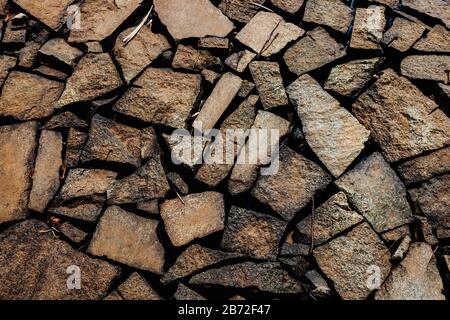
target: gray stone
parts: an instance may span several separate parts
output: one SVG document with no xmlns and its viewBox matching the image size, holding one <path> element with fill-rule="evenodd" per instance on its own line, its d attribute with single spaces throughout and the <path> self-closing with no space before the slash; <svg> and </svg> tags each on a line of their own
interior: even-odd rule
<svg viewBox="0 0 450 320">
<path fill-rule="evenodd" d="M 252 52 L 248 50 L 238 52 L 234 53 L 225 60 L 225 64 L 237 72 L 240 73 L 244 72 L 249 64 L 257 55 L 257 54 Z"/>
</svg>

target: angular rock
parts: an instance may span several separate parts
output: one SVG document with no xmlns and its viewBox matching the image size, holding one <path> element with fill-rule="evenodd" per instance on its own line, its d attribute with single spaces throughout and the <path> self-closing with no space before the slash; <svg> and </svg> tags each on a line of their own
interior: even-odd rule
<svg viewBox="0 0 450 320">
<path fill-rule="evenodd" d="M 230 42 L 228 38 L 218 37 L 205 37 L 198 40 L 198 47 L 201 49 L 221 49 L 225 50 L 229 48 L 230 44 Z"/>
<path fill-rule="evenodd" d="M 248 95 L 252 92 L 255 87 L 255 84 L 247 80 L 243 80 L 241 87 L 241 88 L 238 93 L 238 97 L 239 97 L 244 99 L 248 97 Z"/>
<path fill-rule="evenodd" d="M 273 260 L 277 259 L 280 243 L 287 226 L 285 222 L 265 214 L 258 213 L 254 211 L 232 206 L 231 210 L 227 218 L 226 224 L 221 244 L 223 248 L 229 251 L 241 253 L 252 258 L 268 260 Z"/>
<path fill-rule="evenodd" d="M 126 211 L 116 206 L 112 206 L 107 209 L 100 220 L 88 249 L 89 253 L 95 256 L 104 256 L 110 259 L 130 266 L 139 269 L 151 272 L 159 275 L 163 273 L 164 257 L 164 249 L 158 239 L 156 231 L 159 224 L 157 221 L 140 217 Z"/>
<path fill-rule="evenodd" d="M 357 8 L 354 23 L 350 46 L 351 48 L 358 49 L 375 50 L 380 49 L 380 43 L 382 39 L 386 23 L 385 14 L 385 7 L 381 6 L 370 6 L 367 8 Z"/>
<path fill-rule="evenodd" d="M 304 0 L 271 0 L 271 3 L 275 6 L 282 10 L 291 14 L 294 14 L 298 12 L 303 5 L 304 4 Z"/>
<path fill-rule="evenodd" d="M 219 5 L 219 9 L 227 16 L 231 19 L 242 23 L 246 23 L 250 21 L 253 17 L 261 8 L 253 3 L 261 5 L 266 1 L 264 0 L 222 0 Z"/>
<path fill-rule="evenodd" d="M 381 283 L 386 279 L 389 274 L 391 267 L 388 249 L 367 223 L 363 223 L 353 229 L 348 233 L 331 241 L 326 244 L 315 249 L 314 254 L 320 268 L 328 278 L 332 280 L 335 288 L 340 297 L 345 300 L 359 300 L 366 299 L 373 290 L 369 275 L 376 269 L 380 271 L 377 275 L 379 275 Z"/>
<path fill-rule="evenodd" d="M 297 294 L 302 292 L 302 288 L 299 282 L 292 278 L 287 271 L 281 268 L 280 263 L 273 263 L 269 262 L 265 263 L 244 262 L 238 264 L 226 266 L 220 268 L 208 270 L 192 277 L 188 283 L 195 285 L 220 286 L 245 289 L 248 288 L 255 288 L 263 292 L 268 292 L 276 294 Z"/>
<path fill-rule="evenodd" d="M 212 85 L 214 85 L 217 79 L 219 79 L 221 75 L 218 73 L 214 71 L 206 69 L 201 70 L 201 74 L 204 80 Z"/>
<path fill-rule="evenodd" d="M 43 6 L 41 2 L 37 2 L 33 0 L 14 0 L 13 2 L 19 6 L 32 16 L 37 18 L 38 20 L 52 29 L 56 31 L 64 24 L 67 18 L 67 9 L 73 1 L 71 0 L 47 0 Z"/>
<path fill-rule="evenodd" d="M 80 244 L 86 240 L 88 236 L 88 234 L 82 230 L 79 229 L 72 224 L 70 223 L 64 223 L 59 227 L 59 231 L 66 237 L 76 244 Z"/>
<path fill-rule="evenodd" d="M 64 165 L 69 168 L 77 167 L 80 161 L 81 155 L 86 141 L 89 136 L 85 133 L 72 128 L 70 128 L 69 131 L 66 146 L 66 151 L 64 161 Z"/>
<path fill-rule="evenodd" d="M 70 67 L 75 67 L 79 59 L 83 56 L 83 52 L 73 47 L 66 43 L 64 39 L 60 38 L 55 38 L 46 42 L 39 50 L 41 54 L 49 58 L 53 59 Z"/>
<path fill-rule="evenodd" d="M 182 195 L 185 195 L 189 193 L 189 187 L 183 179 L 178 173 L 174 172 L 169 172 L 167 175 L 167 179 L 171 182 Z"/>
<path fill-rule="evenodd" d="M 50 130 L 65 128 L 84 128 L 88 127 L 88 124 L 73 113 L 68 111 L 67 111 L 60 114 L 54 116 L 42 126 L 41 125 L 41 129 Z"/>
<path fill-rule="evenodd" d="M 155 9 L 161 22 L 167 27 L 169 32 L 175 40 L 181 40 L 187 38 L 199 38 L 209 36 L 225 37 L 233 30 L 234 26 L 232 22 L 225 16 L 208 0 L 154 0 Z M 183 14 L 179 15 L 181 11 Z"/>
<path fill-rule="evenodd" d="M 305 21 L 328 26 L 342 33 L 346 33 L 352 23 L 353 17 L 352 9 L 346 5 L 340 0 L 307 0 L 303 20 Z"/>
<path fill-rule="evenodd" d="M 393 271 L 383 284 L 379 291 L 375 295 L 375 300 L 445 300 L 445 296 L 442 294 L 443 290 L 443 284 L 436 263 L 436 259 L 432 247 L 425 243 L 413 243 L 405 258 Z"/>
<path fill-rule="evenodd" d="M 32 70 L 36 73 L 45 77 L 47 77 L 54 80 L 65 81 L 69 76 L 64 72 L 50 67 L 46 65 L 43 64 L 38 67 Z"/>
<path fill-rule="evenodd" d="M 439 81 L 448 84 L 450 79 L 449 80 L 450 60 L 450 56 L 434 55 L 425 55 L 423 56 L 417 55 L 406 57 L 401 63 L 401 72 L 403 76 L 414 79 L 430 80 L 435 81 Z"/>
<path fill-rule="evenodd" d="M 409 225 L 405 225 L 400 227 L 399 227 L 381 234 L 380 235 L 385 242 L 396 242 L 403 238 L 411 236 Z"/>
<path fill-rule="evenodd" d="M 367 220 L 371 224 L 375 231 L 379 233 L 390 230 L 408 223 L 412 222 L 412 212 L 406 197 L 406 191 L 405 187 L 394 171 L 379 153 L 374 153 L 368 158 L 359 163 L 356 167 L 335 182 L 339 189 L 343 190 L 347 194 L 349 201 Z"/>
<path fill-rule="evenodd" d="M 197 244 L 193 244 L 186 249 L 177 259 L 175 263 L 164 275 L 161 279 L 162 284 L 167 284 L 174 281 L 188 276 L 196 272 L 204 270 L 205 268 L 213 266 L 224 261 L 239 257 L 239 254 L 232 253 L 228 253 L 203 247 Z"/>
<path fill-rule="evenodd" d="M 408 185 L 416 183 L 423 182 L 429 180 L 434 177 L 445 174 L 450 172 L 450 147 L 447 147 L 434 152 L 428 155 L 422 156 L 406 162 L 400 165 L 397 169 L 402 180 Z"/>
<path fill-rule="evenodd" d="M 326 281 L 320 274 L 316 269 L 306 272 L 305 277 L 313 284 L 314 288 L 311 292 L 312 295 L 320 299 L 327 298 L 329 297 L 331 291 Z"/>
<path fill-rule="evenodd" d="M 426 151 L 436 150 L 450 143 L 450 119 L 438 108 L 434 101 L 425 96 L 404 77 L 399 77 L 391 68 L 382 72 L 379 78 L 365 93 L 361 95 L 353 106 L 353 111 L 355 115 L 365 127 L 371 131 L 371 135 L 383 150 L 383 154 L 390 163 L 419 155 Z"/>
<path fill-rule="evenodd" d="M 251 49 L 256 53 L 264 57 L 269 57 L 279 52 L 287 46 L 287 44 L 298 39 L 304 34 L 304 30 L 293 24 L 285 22 L 282 17 L 274 13 L 261 11 L 251 19 L 251 21 L 236 35 L 236 39 Z"/>
<path fill-rule="evenodd" d="M 133 28 L 129 28 L 124 31 L 118 36 L 113 50 L 114 56 L 121 68 L 124 78 L 128 84 L 133 79 L 155 60 L 165 51 L 171 48 L 170 44 L 164 36 L 160 34 L 153 33 L 149 27 L 144 26 L 134 38 L 129 42 L 125 44 L 124 39 L 133 32 Z"/>
<path fill-rule="evenodd" d="M 304 258 L 300 256 L 297 256 L 293 257 L 281 258 L 279 259 L 282 264 L 286 265 L 289 270 L 298 278 L 300 278 L 304 276 L 309 267 L 309 265 L 308 261 Z"/>
<path fill-rule="evenodd" d="M 102 195 L 92 195 L 68 200 L 62 203 L 56 199 L 51 205 L 48 209 L 49 212 L 55 214 L 79 220 L 84 221 L 90 223 L 95 222 L 100 215 L 103 210 L 103 207 L 106 201 L 106 197 Z"/>
<path fill-rule="evenodd" d="M 133 272 L 128 279 L 121 284 L 119 286 L 116 290 L 119 295 L 125 300 L 136 300 L 140 301 L 153 300 L 163 300 L 160 296 L 147 282 L 139 273 Z"/>
<path fill-rule="evenodd" d="M 428 52 L 441 52 L 450 53 L 450 32 L 442 26 L 436 25 L 432 30 L 428 32 L 424 38 L 420 40 L 414 45 L 414 49 L 421 51 Z"/>
<path fill-rule="evenodd" d="M 254 53 L 248 50 L 244 50 L 233 54 L 230 56 L 225 60 L 225 64 L 234 70 L 239 73 L 241 73 L 245 71 L 249 63 L 257 56 L 256 53 Z"/>
<path fill-rule="evenodd" d="M 94 259 L 72 248 L 69 244 L 57 239 L 50 233 L 44 234 L 40 231 L 48 229 L 47 225 L 37 220 L 31 219 L 15 225 L 4 232 L 0 236 L 0 267 L 2 271 L 0 275 L 0 298 L 6 300 L 98 300 L 105 296 L 113 282 L 120 272 L 120 268 L 98 259 Z M 71 289 L 68 285 L 69 276 L 78 270 L 74 267 L 78 267 L 81 272 L 81 290 Z"/>
<path fill-rule="evenodd" d="M 308 75 L 303 75 L 290 85 L 287 90 L 291 103 L 295 106 L 303 126 L 303 132 L 310 147 L 335 177 L 339 177 L 358 156 L 364 148 L 364 144 L 370 136 L 370 132 L 364 128 L 353 115 L 340 105 L 341 104 L 325 91 L 322 88 L 318 82 Z"/>
<path fill-rule="evenodd" d="M 109 204 L 121 204 L 134 203 L 151 200 L 164 197 L 170 189 L 159 155 L 156 155 L 151 158 L 141 167 L 131 175 L 120 180 L 116 180 L 109 188 L 107 194 Z"/>
<path fill-rule="evenodd" d="M 380 61 L 377 57 L 373 59 L 356 60 L 333 67 L 325 84 L 324 89 L 333 91 L 347 97 L 354 97 L 368 84 L 375 74 L 376 68 Z"/>
<path fill-rule="evenodd" d="M 37 146 L 36 140 L 38 127 L 38 122 L 25 122 L 27 123 L 5 126 L 0 126 L 0 182 L 0 214 L 0 223 L 18 220 L 25 218 L 28 213 L 28 203 L 31 185 L 32 185 L 32 172 L 34 168 L 34 164 L 35 150 Z"/>
<path fill-rule="evenodd" d="M 36 41 L 31 41 L 27 42 L 25 46 L 20 50 L 19 55 L 19 59 L 18 66 L 20 66 L 26 68 L 31 68 L 35 65 L 37 57 L 38 56 L 40 47 L 43 45 L 43 42 L 38 41 L 34 40 Z"/>
<path fill-rule="evenodd" d="M 284 60 L 290 71 L 299 76 L 321 67 L 346 55 L 345 47 L 338 43 L 322 28 L 319 27 L 306 33 L 306 36 L 301 39 L 287 50 L 283 57 Z"/>
<path fill-rule="evenodd" d="M 138 203 L 137 205 L 137 209 L 152 214 L 159 214 L 159 205 L 158 200 L 151 200 L 149 201 L 143 201 Z"/>
<path fill-rule="evenodd" d="M 450 197 L 450 175 L 445 175 L 431 179 L 424 183 L 419 188 L 408 190 L 413 200 L 420 208 L 434 228 L 450 228 L 450 217 L 449 213 Z"/>
<path fill-rule="evenodd" d="M 402 5 L 408 8 L 418 11 L 431 17 L 439 19 L 445 24 L 447 28 L 450 28 L 450 11 L 447 0 L 403 0 Z"/>
<path fill-rule="evenodd" d="M 12 71 L 9 75 L 4 84 L 0 98 L 0 116 L 10 116 L 16 119 L 23 120 L 31 120 L 44 118 L 50 116 L 55 109 L 55 103 L 58 99 L 64 89 L 64 83 L 46 79 L 37 75 L 20 71 Z"/>
<path fill-rule="evenodd" d="M 6 80 L 9 73 L 15 66 L 17 62 L 17 58 L 15 57 L 0 54 L 0 87 L 2 86 L 5 80 Z"/>
<path fill-rule="evenodd" d="M 304 243 L 311 243 L 311 230 L 313 230 L 313 241 L 314 245 L 318 246 L 339 234 L 344 232 L 364 220 L 363 217 L 353 210 L 351 208 L 344 192 L 340 192 L 329 199 L 314 212 L 314 218 L 310 215 L 297 224 L 297 228 L 300 232 L 300 236 Z"/>
<path fill-rule="evenodd" d="M 40 135 L 39 144 L 33 176 L 33 182 L 28 207 L 30 209 L 42 213 L 45 209 L 59 188 L 60 182 L 60 176 L 59 171 L 62 164 L 62 158 L 63 142 L 62 135 L 58 132 L 43 130 Z"/>
<path fill-rule="evenodd" d="M 194 71 L 200 71 L 204 69 L 213 69 L 221 66 L 221 62 L 219 58 L 214 56 L 206 50 L 197 50 L 190 46 L 180 45 L 179 44 L 172 62 L 173 69 L 184 69 Z"/>
<path fill-rule="evenodd" d="M 204 193 L 192 194 L 182 197 L 183 203 L 180 199 L 166 200 L 160 207 L 161 216 L 164 222 L 166 231 L 173 245 L 178 247 L 184 245 L 197 238 L 205 237 L 215 232 L 223 230 L 225 216 L 223 195 L 216 192 L 202 192 Z"/>
<path fill-rule="evenodd" d="M 122 85 L 122 81 L 109 54 L 105 53 L 99 54 L 88 54 L 83 57 L 77 65 L 71 77 L 67 80 L 66 87 L 63 93 L 56 104 L 57 107 L 62 107 L 70 104 L 89 101 L 102 96 L 118 88 Z"/>
<path fill-rule="evenodd" d="M 426 29 L 424 25 L 415 21 L 404 18 L 399 17 L 394 20 L 392 27 L 383 35 L 381 43 L 387 46 L 395 49 L 401 52 L 405 52 L 410 49 L 423 34 Z"/>
<path fill-rule="evenodd" d="M 226 73 L 221 78 L 216 85 L 213 91 L 202 107 L 192 126 L 201 132 L 206 132 L 214 127 L 217 122 L 226 110 L 237 94 L 242 84 L 242 79 L 239 77 L 231 73 Z"/>
<path fill-rule="evenodd" d="M 391 260 L 394 261 L 399 261 L 403 260 L 404 257 L 408 251 L 410 247 L 412 241 L 410 237 L 408 236 L 406 236 L 400 243 L 399 245 L 393 254 Z"/>
<path fill-rule="evenodd" d="M 200 92 L 201 87 L 201 76 L 196 74 L 188 74 L 175 72 L 165 69 L 148 68 L 144 72 L 134 83 L 134 86 L 129 89 L 117 102 L 113 108 L 114 111 L 130 116 L 134 117 L 147 122 L 169 126 L 176 128 L 184 128 Z"/>
<path fill-rule="evenodd" d="M 288 98 L 286 93 L 281 75 L 279 64 L 275 62 L 255 61 L 255 62 L 250 63 L 250 70 L 261 100 L 263 107 L 265 110 L 276 107 L 288 105 Z"/>
<path fill-rule="evenodd" d="M 331 181 L 331 177 L 318 165 L 287 147 L 283 147 L 280 152 L 280 166 L 277 174 L 261 176 L 257 182 L 251 194 L 261 202 L 268 205 L 285 219 L 289 221 L 294 217 L 296 213 L 305 207 L 312 199 L 315 193 L 325 188 Z"/>
<path fill-rule="evenodd" d="M 300 244 L 302 243 L 297 243 L 285 242 L 282 247 L 281 250 L 280 255 L 283 256 L 297 256 L 301 255 L 302 256 L 308 256 L 310 253 L 310 245 Z"/>
<path fill-rule="evenodd" d="M 83 43 L 91 41 L 101 41 L 113 34 L 125 21 L 129 17 L 133 14 L 143 1 L 139 0 L 118 1 L 114 0 L 86 0 L 81 4 L 79 16 L 82 17 L 78 27 L 71 29 L 68 41 L 71 43 Z"/>
<path fill-rule="evenodd" d="M 13 23 L 14 16 L 13 18 L 9 20 L 6 24 L 6 28 L 4 29 L 4 33 L 2 39 L 2 44 L 11 47 L 12 49 L 16 49 L 21 48 L 25 45 L 26 41 L 27 34 L 26 25 L 25 23 L 16 27 Z"/>
<path fill-rule="evenodd" d="M 205 298 L 196 292 L 184 285 L 183 283 L 179 283 L 179 284 L 175 293 L 174 294 L 174 300 L 191 301 L 202 300 L 206 300 Z"/>
</svg>

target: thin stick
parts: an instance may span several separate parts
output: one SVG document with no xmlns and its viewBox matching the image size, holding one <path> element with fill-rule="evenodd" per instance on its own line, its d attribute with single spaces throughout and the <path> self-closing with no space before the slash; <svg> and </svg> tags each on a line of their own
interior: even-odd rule
<svg viewBox="0 0 450 320">
<path fill-rule="evenodd" d="M 250 2 L 251 5 L 257 6 L 266 10 L 273 13 L 274 11 L 271 9 L 265 6 L 254 2 Z"/>
<path fill-rule="evenodd" d="M 185 202 L 184 201 L 178 192 L 176 187 L 169 179 L 168 181 L 170 186 L 176 194 L 180 201 L 185 205 Z"/>
<path fill-rule="evenodd" d="M 123 41 L 125 44 L 126 45 L 135 37 L 146 23 L 150 16 L 153 10 L 153 7 L 155 6 L 152 5 L 149 11 L 142 21 L 141 22 Z M 149 24 L 151 22 L 150 20 Z"/>
</svg>

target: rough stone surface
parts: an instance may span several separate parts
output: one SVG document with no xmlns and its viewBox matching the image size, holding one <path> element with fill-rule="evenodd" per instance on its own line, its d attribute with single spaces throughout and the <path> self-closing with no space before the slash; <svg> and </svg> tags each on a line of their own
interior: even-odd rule
<svg viewBox="0 0 450 320">
<path fill-rule="evenodd" d="M 167 179 L 175 186 L 177 190 L 180 194 L 185 195 L 189 193 L 189 187 L 183 179 L 178 173 L 174 172 L 169 172 L 167 175 Z"/>
<path fill-rule="evenodd" d="M 38 123 L 34 122 L 28 122 L 26 123 L 0 127 L 0 179 L 3 183 L 0 183 L 0 223 L 22 219 L 27 216 L 28 200 L 32 183 L 32 172 L 34 165 L 35 150 L 37 146 L 37 135 Z"/>
<path fill-rule="evenodd" d="M 254 287 L 263 292 L 269 292 L 277 294 L 296 294 L 302 292 L 301 284 L 291 277 L 288 272 L 281 268 L 280 263 L 262 263 L 258 264 L 253 262 L 246 262 L 238 264 L 231 265 L 209 270 L 194 276 L 190 279 L 189 283 L 195 285 L 222 286 L 236 288 L 247 288 Z"/>
<path fill-rule="evenodd" d="M 439 81 L 448 84 L 449 79 L 450 61 L 450 56 L 434 55 L 427 55 L 423 56 L 415 55 L 413 56 L 409 56 L 404 59 L 401 64 L 401 71 L 402 75 L 412 79 L 419 79 L 426 80 Z"/>
<path fill-rule="evenodd" d="M 357 95 L 369 82 L 375 74 L 376 68 L 380 61 L 377 57 L 373 59 L 356 60 L 333 67 L 325 84 L 324 89 L 333 91 L 347 97 L 352 97 Z"/>
<path fill-rule="evenodd" d="M 4 300 L 97 300 L 103 298 L 107 293 L 113 281 L 120 274 L 120 268 L 98 259 L 94 259 L 73 249 L 69 244 L 57 239 L 50 233 L 42 234 L 41 231 L 49 228 L 44 223 L 36 220 L 27 220 L 10 228 L 0 235 L 0 267 L 2 271 L 0 275 L 0 298 Z M 82 290 L 73 290 L 68 288 L 67 283 L 69 274 L 65 271 L 75 263 L 82 271 Z"/>
<path fill-rule="evenodd" d="M 70 67 L 75 67 L 78 61 L 82 56 L 83 52 L 67 44 L 64 39 L 60 38 L 55 38 L 46 42 L 39 50 L 40 53 L 45 56 L 56 60 L 59 62 L 64 64 Z"/>
<path fill-rule="evenodd" d="M 190 46 L 180 45 L 178 47 L 172 62 L 173 69 L 184 69 L 194 71 L 200 71 L 204 69 L 213 69 L 216 67 L 220 67 L 221 63 L 220 59 L 214 56 L 206 50 L 197 50 Z"/>
<path fill-rule="evenodd" d="M 450 120 L 441 110 L 437 109 L 435 102 L 426 97 L 404 77 L 399 77 L 391 68 L 382 72 L 379 78 L 365 93 L 361 95 L 353 106 L 354 115 L 370 130 L 375 141 L 380 144 L 384 155 L 389 162 L 393 162 L 419 155 L 424 152 L 438 149 L 450 143 Z"/>
<path fill-rule="evenodd" d="M 85 143 L 88 137 L 89 136 L 85 133 L 72 128 L 70 127 L 67 140 L 66 152 L 64 160 L 64 165 L 69 168 L 72 168 L 78 166 Z"/>
<path fill-rule="evenodd" d="M 40 135 L 39 144 L 33 176 L 33 182 L 28 207 L 30 209 L 42 213 L 45 209 L 59 188 L 60 182 L 60 176 L 59 171 L 62 164 L 62 157 L 63 141 L 60 133 L 52 131 L 43 130 Z"/>
<path fill-rule="evenodd" d="M 74 72 L 67 81 L 65 89 L 63 93 L 56 104 L 59 108 L 73 103 L 84 102 L 98 98 L 118 88 L 122 85 L 122 81 L 109 54 L 105 53 L 100 54 L 88 54 L 82 58 L 75 68 Z"/>
<path fill-rule="evenodd" d="M 303 132 L 309 145 L 328 169 L 335 177 L 339 177 L 356 158 L 364 148 L 364 144 L 369 138 L 370 132 L 363 127 L 353 115 L 344 108 L 340 106 L 339 102 L 326 92 L 322 88 L 318 82 L 308 75 L 303 75 L 287 88 L 290 101 L 295 106 L 303 126 Z"/>
<path fill-rule="evenodd" d="M 366 222 L 352 229 L 348 234 L 333 240 L 322 246 L 315 249 L 314 254 L 320 268 L 328 278 L 332 280 L 335 288 L 342 299 L 347 300 L 355 300 L 366 299 L 372 291 L 368 285 L 368 271 L 373 266 L 378 267 L 380 271 L 381 283 L 388 276 L 391 268 L 388 249 Z"/>
<path fill-rule="evenodd" d="M 0 99 L 0 116 L 9 116 L 21 120 L 33 120 L 47 117 L 51 115 L 55 109 L 55 103 L 58 99 L 64 89 L 64 83 L 46 79 L 37 75 L 20 71 L 12 71 L 9 75 L 4 84 Z"/>
<path fill-rule="evenodd" d="M 264 0 L 222 0 L 219 5 L 219 9 L 227 16 L 231 19 L 240 22 L 244 23 L 248 23 L 257 13 L 261 8 L 253 3 L 261 5 L 266 1 Z"/>
<path fill-rule="evenodd" d="M 205 298 L 182 283 L 179 283 L 179 284 L 176 291 L 174 295 L 175 300 L 187 301 L 206 300 Z"/>
<path fill-rule="evenodd" d="M 180 73 L 165 69 L 148 68 L 144 72 L 134 83 L 135 86 L 131 87 L 117 102 L 112 110 L 137 118 L 146 122 L 165 125 L 177 128 L 184 128 L 200 92 L 201 79 L 200 75 Z"/>
<path fill-rule="evenodd" d="M 310 214 L 297 225 L 297 228 L 301 235 L 303 242 L 310 243 L 311 239 L 311 230 L 313 230 L 313 243 L 318 246 L 339 234 L 345 231 L 364 220 L 363 217 L 353 210 L 351 208 L 344 192 L 340 192 L 329 199 L 314 212 L 314 220 Z"/>
<path fill-rule="evenodd" d="M 311 200 L 316 192 L 325 188 L 331 181 L 331 177 L 318 165 L 285 146 L 280 152 L 280 166 L 278 172 L 272 175 L 261 176 L 257 182 L 251 194 L 261 202 L 268 205 L 287 220 L 291 220 L 297 212 L 304 208 Z"/>
<path fill-rule="evenodd" d="M 258 213 L 254 211 L 233 206 L 227 218 L 226 224 L 221 244 L 223 248 L 229 251 L 241 253 L 252 258 L 268 260 L 275 260 L 278 254 L 281 239 L 287 226 L 285 222 L 265 214 Z"/>
<path fill-rule="evenodd" d="M 205 37 L 198 40 L 198 47 L 201 49 L 221 49 L 225 50 L 230 48 L 230 42 L 228 38 L 218 37 Z"/>
<path fill-rule="evenodd" d="M 450 11 L 447 0 L 403 0 L 402 5 L 408 8 L 418 11 L 427 15 L 431 17 L 439 19 L 450 29 Z"/>
<path fill-rule="evenodd" d="M 88 124 L 73 113 L 68 111 L 54 116 L 49 120 L 44 124 L 46 125 L 41 126 L 41 129 L 51 130 L 65 128 L 84 128 L 88 127 Z"/>
<path fill-rule="evenodd" d="M 100 215 L 103 210 L 103 207 L 106 201 L 105 196 L 101 195 L 95 195 L 91 196 L 87 196 L 79 198 L 71 199 L 62 203 L 57 198 L 51 205 L 48 209 L 49 212 L 55 214 L 91 223 L 96 221 Z"/>
<path fill-rule="evenodd" d="M 72 28 L 69 37 L 68 42 L 83 43 L 91 41 L 101 41 L 113 34 L 119 27 L 140 5 L 144 1 L 140 0 L 117 1 L 115 0 L 85 0 L 80 8 L 81 21 L 78 28 Z"/>
<path fill-rule="evenodd" d="M 245 71 L 250 62 L 258 55 L 248 50 L 244 50 L 233 54 L 225 60 L 225 64 L 237 72 L 241 73 Z"/>
<path fill-rule="evenodd" d="M 350 27 L 353 17 L 352 10 L 340 0 L 307 0 L 303 20 L 309 22 L 328 26 L 342 33 L 346 33 Z"/>
<path fill-rule="evenodd" d="M 394 171 L 384 159 L 380 153 L 374 153 L 368 158 L 360 163 L 353 169 L 335 182 L 338 187 L 346 193 L 351 204 L 365 217 L 375 230 L 379 233 L 390 230 L 405 224 L 412 222 L 412 213 L 406 197 L 406 191 L 405 187 Z"/>
<path fill-rule="evenodd" d="M 193 244 L 180 254 L 175 263 L 164 275 L 161 279 L 162 283 L 166 284 L 188 276 L 192 274 L 203 270 L 208 267 L 210 267 L 222 262 L 239 257 L 239 254 L 232 253 L 228 253 L 203 247 L 197 244 Z"/>
<path fill-rule="evenodd" d="M 66 237 L 76 244 L 80 244 L 86 240 L 88 236 L 88 234 L 82 230 L 81 230 L 72 224 L 70 223 L 64 223 L 59 227 L 59 231 Z"/>
<path fill-rule="evenodd" d="M 381 6 L 370 6 L 367 8 L 357 8 L 355 18 L 351 40 L 350 47 L 356 49 L 361 49 L 374 50 L 379 49 L 386 23 L 385 14 L 385 7 Z"/>
<path fill-rule="evenodd" d="M 179 199 L 167 200 L 160 206 L 161 216 L 164 222 L 167 233 L 173 245 L 178 247 L 186 244 L 195 239 L 207 236 L 215 232 L 223 230 L 225 216 L 223 195 L 216 192 L 202 192 L 204 193 L 192 194 L 182 197 L 183 202 Z"/>
<path fill-rule="evenodd" d="M 450 147 L 447 147 L 424 156 L 413 159 L 402 164 L 397 168 L 400 176 L 406 185 L 426 181 L 434 177 L 450 172 Z"/>
<path fill-rule="evenodd" d="M 159 214 L 159 205 L 158 200 L 154 199 L 156 200 L 143 201 L 138 203 L 137 205 L 137 209 L 152 214 Z"/>
<path fill-rule="evenodd" d="M 257 89 L 264 109 L 268 109 L 286 105 L 288 104 L 288 98 L 284 87 L 283 80 L 281 76 L 279 64 L 276 62 L 255 61 L 255 62 L 250 63 L 250 70 Z"/>
<path fill-rule="evenodd" d="M 424 38 L 420 40 L 414 45 L 414 49 L 421 51 L 428 52 L 443 52 L 450 53 L 450 32 L 442 26 L 436 25 L 432 30 L 428 32 Z"/>
<path fill-rule="evenodd" d="M 400 227 L 399 227 L 381 234 L 380 235 L 385 242 L 396 242 L 406 237 L 407 236 L 411 236 L 409 228 L 409 225 L 405 225 Z"/>
<path fill-rule="evenodd" d="M 46 25 L 56 31 L 65 23 L 67 13 L 66 11 L 69 6 L 73 1 L 71 0 L 46 0 L 44 7 L 40 1 L 30 0 L 15 0 L 12 1 L 22 8 L 28 13 L 33 16 Z"/>
<path fill-rule="evenodd" d="M 411 48 L 422 35 L 426 30 L 425 26 L 421 24 L 411 20 L 404 18 L 399 17 L 394 20 L 392 27 L 384 34 L 381 42 L 389 47 L 393 48 L 401 52 L 405 52 Z"/>
<path fill-rule="evenodd" d="M 88 249 L 89 253 L 96 256 L 105 256 L 110 259 L 133 267 L 139 269 L 152 272 L 158 274 L 162 274 L 164 262 L 164 249 L 157 237 L 156 230 L 159 224 L 157 221 L 140 217 L 123 210 L 115 205 L 106 210 L 98 224 L 92 240 Z"/>
<path fill-rule="evenodd" d="M 116 290 L 124 300 L 136 300 L 140 301 L 147 300 L 163 300 L 160 296 L 147 282 L 139 273 L 135 272 L 130 275 L 128 279 L 121 284 L 119 286 Z"/>
<path fill-rule="evenodd" d="M 2 86 L 8 75 L 11 70 L 13 69 L 17 62 L 17 58 L 11 56 L 0 54 L 0 87 Z"/>
<path fill-rule="evenodd" d="M 445 296 L 442 294 L 443 288 L 443 283 L 436 265 L 436 260 L 431 246 L 425 243 L 413 243 L 404 260 L 393 270 L 391 274 L 386 280 L 380 289 L 375 295 L 375 300 L 445 300 Z"/>
<path fill-rule="evenodd" d="M 298 12 L 303 5 L 304 4 L 304 0 L 271 0 L 271 3 L 278 8 L 291 14 Z"/>
<path fill-rule="evenodd" d="M 342 57 L 347 53 L 343 45 L 337 43 L 323 28 L 319 27 L 306 33 L 306 36 L 301 39 L 287 50 L 283 58 L 290 71 L 298 75 L 302 75 L 303 74 L 321 67 Z"/>
<path fill-rule="evenodd" d="M 154 0 L 155 10 L 163 24 L 167 27 L 169 32 L 175 40 L 179 40 L 194 37 L 199 38 L 209 36 L 225 37 L 232 31 L 234 27 L 233 23 L 216 8 L 209 0 Z"/>
<path fill-rule="evenodd" d="M 430 181 L 423 183 L 419 188 L 408 190 L 413 200 L 427 217 L 432 226 L 436 228 L 450 228 L 450 217 L 449 213 L 450 199 L 450 175 L 444 175 L 430 180 Z"/>
<path fill-rule="evenodd" d="M 279 52 L 291 42 L 296 40 L 304 34 L 304 30 L 293 24 L 285 22 L 282 17 L 274 13 L 261 11 L 236 35 L 236 39 L 251 49 L 256 53 L 264 57 L 269 57 Z"/>
</svg>

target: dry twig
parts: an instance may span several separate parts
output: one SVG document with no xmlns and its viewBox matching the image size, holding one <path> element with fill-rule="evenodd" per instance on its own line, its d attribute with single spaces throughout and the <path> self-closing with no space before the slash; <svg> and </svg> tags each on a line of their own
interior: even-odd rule
<svg viewBox="0 0 450 320">
<path fill-rule="evenodd" d="M 153 10 L 153 7 L 155 6 L 152 5 L 149 11 L 142 21 L 123 41 L 125 44 L 126 45 L 135 37 L 146 23 L 148 20 Z M 151 20 L 147 23 L 150 24 L 152 20 Z"/>
</svg>

